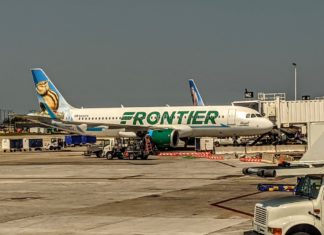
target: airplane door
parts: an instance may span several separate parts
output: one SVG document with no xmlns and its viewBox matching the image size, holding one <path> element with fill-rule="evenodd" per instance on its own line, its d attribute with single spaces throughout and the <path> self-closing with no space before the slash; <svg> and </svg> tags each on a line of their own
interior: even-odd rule
<svg viewBox="0 0 324 235">
<path fill-rule="evenodd" d="M 229 111 L 228 109 L 228 113 L 227 124 L 230 125 L 235 125 L 236 111 L 235 109 L 230 109 Z"/>
</svg>

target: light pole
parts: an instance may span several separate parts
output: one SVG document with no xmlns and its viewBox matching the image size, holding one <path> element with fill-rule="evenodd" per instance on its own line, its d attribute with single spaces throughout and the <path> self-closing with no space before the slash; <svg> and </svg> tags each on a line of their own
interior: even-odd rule
<svg viewBox="0 0 324 235">
<path fill-rule="evenodd" d="M 294 66 L 295 80 L 295 102 L 297 99 L 297 64 L 296 63 L 292 63 L 293 67 Z"/>
</svg>

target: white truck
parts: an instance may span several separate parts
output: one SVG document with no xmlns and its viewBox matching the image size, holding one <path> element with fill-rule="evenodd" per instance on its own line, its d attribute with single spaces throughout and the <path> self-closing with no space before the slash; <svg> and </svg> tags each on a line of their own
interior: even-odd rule
<svg viewBox="0 0 324 235">
<path fill-rule="evenodd" d="M 45 141 L 44 140 L 44 145 L 43 145 L 46 150 L 60 150 L 64 148 L 64 142 L 63 138 L 55 137 L 53 138 L 51 138 Z"/>
<path fill-rule="evenodd" d="M 138 159 L 147 160 L 149 155 L 156 154 L 155 148 L 149 148 L 151 145 L 141 138 L 105 138 L 105 139 L 97 141 L 98 143 L 93 145 L 89 145 L 84 153 L 85 156 L 97 155 L 95 156 L 99 157 L 105 157 L 109 160 L 114 158 L 123 159 L 129 159 L 134 160 Z"/>
<path fill-rule="evenodd" d="M 104 138 L 106 139 L 98 140 L 97 139 L 97 144 L 95 144 L 87 146 L 87 149 L 84 154 L 86 156 L 90 156 L 94 154 L 95 155 L 99 158 L 100 157 L 107 157 L 107 159 L 110 159 L 112 154 L 111 154 L 115 145 L 115 138 Z"/>
<path fill-rule="evenodd" d="M 299 182 L 293 195 L 277 199 L 269 200 L 258 203 L 255 206 L 253 224 L 253 230 L 255 234 L 274 235 L 320 235 L 324 234 L 324 174 L 318 174 L 316 175 L 307 175 L 304 177 L 300 178 Z"/>
</svg>

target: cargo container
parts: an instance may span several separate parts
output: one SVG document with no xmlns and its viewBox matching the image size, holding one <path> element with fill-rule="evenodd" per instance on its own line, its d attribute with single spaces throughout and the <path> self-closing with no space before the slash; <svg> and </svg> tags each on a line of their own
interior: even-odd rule
<svg viewBox="0 0 324 235">
<path fill-rule="evenodd" d="M 97 136 L 86 136 L 86 143 L 89 144 L 95 144 L 97 140 L 96 137 Z"/>
<path fill-rule="evenodd" d="M 29 139 L 29 148 L 30 152 L 31 150 L 38 151 L 36 150 L 41 151 L 43 148 L 43 139 Z"/>
<path fill-rule="evenodd" d="M 93 144 L 96 143 L 96 138 L 95 136 L 81 135 L 67 135 L 69 136 L 65 136 L 65 142 L 66 146 L 77 146 L 89 144 Z"/>
<path fill-rule="evenodd" d="M 5 152 L 9 151 L 12 152 L 21 151 L 25 150 L 24 151 L 28 150 L 28 139 L 24 138 L 25 139 L 3 139 L 2 142 L 2 150 Z"/>
<path fill-rule="evenodd" d="M 77 146 L 83 145 L 82 144 L 82 136 L 80 135 L 74 135 L 70 136 L 72 137 L 72 145 Z"/>
<path fill-rule="evenodd" d="M 65 145 L 68 146 L 72 146 L 72 136 L 68 135 L 66 136 L 65 137 Z"/>
<path fill-rule="evenodd" d="M 13 151 L 22 151 L 23 147 L 23 140 L 21 139 L 10 139 L 10 150 Z"/>
<path fill-rule="evenodd" d="M 214 145 L 214 139 L 209 137 L 202 137 L 200 138 L 196 138 L 195 141 L 196 141 L 195 144 L 195 150 L 198 151 L 213 151 Z"/>
<path fill-rule="evenodd" d="M 8 139 L 2 139 L 2 151 L 6 152 L 9 151 L 10 151 L 10 140 Z"/>
</svg>

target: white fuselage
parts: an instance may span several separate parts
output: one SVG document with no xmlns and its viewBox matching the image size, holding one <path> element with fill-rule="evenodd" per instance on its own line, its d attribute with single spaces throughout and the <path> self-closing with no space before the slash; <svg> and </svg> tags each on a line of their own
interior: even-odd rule
<svg viewBox="0 0 324 235">
<path fill-rule="evenodd" d="M 108 126 L 119 125 L 131 126 L 135 133 L 137 127 L 139 131 L 143 127 L 152 127 L 152 129 L 165 128 L 170 128 L 178 130 L 181 137 L 204 137 L 202 136 L 217 137 L 248 136 L 264 134 L 272 129 L 273 125 L 268 119 L 264 118 L 255 110 L 243 107 L 235 106 L 172 106 L 170 107 L 167 106 L 163 107 L 147 107 L 117 108 L 93 108 L 71 109 L 65 115 L 63 120 L 67 121 L 87 124 L 90 125 L 104 125 Z"/>
</svg>

